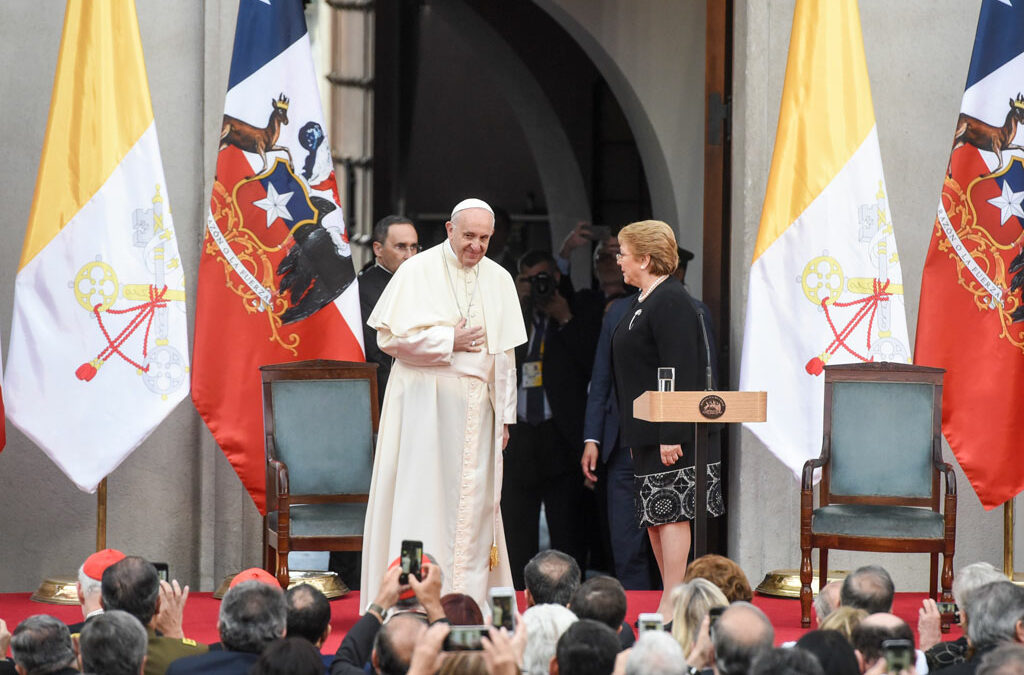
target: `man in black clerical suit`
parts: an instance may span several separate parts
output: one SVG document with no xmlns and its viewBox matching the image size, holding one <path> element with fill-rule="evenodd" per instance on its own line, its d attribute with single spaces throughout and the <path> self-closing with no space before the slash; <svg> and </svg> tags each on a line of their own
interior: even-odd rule
<svg viewBox="0 0 1024 675">
<path fill-rule="evenodd" d="M 586 561 L 584 490 L 579 468 L 586 395 L 601 320 L 602 306 L 591 294 L 574 293 L 568 299 L 559 291 L 562 279 L 554 258 L 546 252 L 530 251 L 520 259 L 517 283 L 529 336 L 528 342 L 517 349 L 518 408 L 516 425 L 510 426 L 510 439 L 505 454 L 501 505 L 511 568 L 516 587 L 523 588 L 523 567 L 538 551 L 539 511 L 543 503 L 551 539 L 551 547 L 569 554 L 585 569 Z"/>
<path fill-rule="evenodd" d="M 360 271 L 358 277 L 366 361 L 378 364 L 378 396 L 382 403 L 393 359 L 378 348 L 376 338 L 376 331 L 365 324 L 387 284 L 397 269 L 402 263 L 420 250 L 417 232 L 411 220 L 402 216 L 390 215 L 381 219 L 374 227 L 372 245 L 375 259 Z"/>
</svg>

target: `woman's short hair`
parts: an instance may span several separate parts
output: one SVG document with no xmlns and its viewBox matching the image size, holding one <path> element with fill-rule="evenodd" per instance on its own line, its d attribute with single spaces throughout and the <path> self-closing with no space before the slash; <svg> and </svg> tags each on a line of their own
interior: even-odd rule
<svg viewBox="0 0 1024 675">
<path fill-rule="evenodd" d="M 753 596 L 753 592 L 745 574 L 737 563 L 721 555 L 709 554 L 700 557 L 691 562 L 687 568 L 684 577 L 684 582 L 699 578 L 707 579 L 717 586 L 724 594 L 730 603 L 740 600 L 750 602 Z"/>
<path fill-rule="evenodd" d="M 669 225 L 662 221 L 652 220 L 646 220 L 629 224 L 619 232 L 618 237 L 620 243 L 625 243 L 636 257 L 650 256 L 651 260 L 648 270 L 651 274 L 660 276 L 673 273 L 678 266 L 678 248 L 673 230 Z"/>
<path fill-rule="evenodd" d="M 482 612 L 474 599 L 470 596 L 460 593 L 448 593 L 440 599 L 446 617 L 452 625 L 480 625 L 484 623 Z"/>
<path fill-rule="evenodd" d="M 672 634 L 682 647 L 684 655 L 689 653 L 697 639 L 697 633 L 710 608 L 727 606 L 730 602 L 716 585 L 704 578 L 697 578 L 674 587 L 671 596 L 673 605 Z"/>
<path fill-rule="evenodd" d="M 828 615 L 819 625 L 819 630 L 835 630 L 842 634 L 847 640 L 852 642 L 852 634 L 854 629 L 869 614 L 864 610 L 846 606 L 840 606 Z"/>
</svg>

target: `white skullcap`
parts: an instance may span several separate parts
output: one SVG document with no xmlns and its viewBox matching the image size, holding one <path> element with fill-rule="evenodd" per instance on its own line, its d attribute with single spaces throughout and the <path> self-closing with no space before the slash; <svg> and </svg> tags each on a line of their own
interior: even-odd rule
<svg viewBox="0 0 1024 675">
<path fill-rule="evenodd" d="M 452 220 L 456 214 L 461 211 L 472 208 L 480 208 L 485 210 L 490 213 L 493 217 L 494 213 L 491 207 L 484 201 L 476 198 L 467 198 L 458 203 L 453 209 L 451 213 Z"/>
</svg>

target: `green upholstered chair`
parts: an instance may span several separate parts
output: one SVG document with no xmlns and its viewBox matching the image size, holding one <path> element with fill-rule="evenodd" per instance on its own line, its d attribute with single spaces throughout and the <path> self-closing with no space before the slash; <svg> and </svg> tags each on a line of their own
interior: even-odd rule
<svg viewBox="0 0 1024 675">
<path fill-rule="evenodd" d="M 289 584 L 288 553 L 293 550 L 361 551 L 362 536 L 372 472 L 373 455 L 379 419 L 376 364 L 320 360 L 261 366 L 265 435 L 267 512 L 264 518 L 264 568 L 276 576 L 284 588 Z"/>
<path fill-rule="evenodd" d="M 863 363 L 825 367 L 823 444 L 820 457 L 806 462 L 802 474 L 800 526 L 801 566 L 801 625 L 809 627 L 812 596 L 811 549 L 819 548 L 819 592 L 828 577 L 828 549 L 931 554 L 929 594 L 936 599 L 939 579 L 938 554 L 943 553 L 940 600 L 951 602 L 952 564 L 955 549 L 956 483 L 953 468 L 942 460 L 941 433 L 942 369 L 894 363 Z M 816 468 L 820 470 L 818 508 L 814 508 L 812 482 Z M 947 630 L 951 615 L 942 615 L 943 630 Z M 940 492 L 940 473 L 945 475 L 945 490 Z"/>
</svg>

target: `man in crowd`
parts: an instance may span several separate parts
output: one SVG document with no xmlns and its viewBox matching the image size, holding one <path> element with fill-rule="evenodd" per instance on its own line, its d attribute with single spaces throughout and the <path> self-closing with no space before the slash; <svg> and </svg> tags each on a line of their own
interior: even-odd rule
<svg viewBox="0 0 1024 675">
<path fill-rule="evenodd" d="M 105 611 L 121 610 L 133 615 L 147 630 L 147 655 L 145 671 L 146 675 L 163 675 L 170 663 L 176 659 L 207 652 L 209 648 L 183 637 L 180 626 L 161 636 L 157 636 L 155 620 L 162 603 L 160 579 L 154 566 L 141 557 L 129 556 L 110 566 L 103 572 L 101 584 L 101 600 Z"/>
<path fill-rule="evenodd" d="M 882 650 L 882 643 L 887 640 L 907 640 L 913 645 L 914 639 L 912 631 L 905 621 L 892 614 L 884 612 L 871 614 L 864 619 L 852 630 L 851 639 L 862 673 L 874 666 L 879 660 L 884 658 Z"/>
<path fill-rule="evenodd" d="M 93 617 L 103 613 L 103 608 L 101 602 L 101 583 L 102 575 L 106 568 L 124 558 L 125 554 L 115 549 L 105 549 L 90 555 L 79 569 L 76 590 L 77 596 L 82 609 L 83 621 L 68 626 L 72 635 L 80 633 L 85 623 Z"/>
<path fill-rule="evenodd" d="M 575 559 L 557 550 L 550 549 L 540 552 L 531 559 L 524 570 L 525 596 L 528 607 L 543 604 L 557 604 L 567 607 L 581 584 L 581 571 Z"/>
<path fill-rule="evenodd" d="M 774 641 L 774 629 L 764 613 L 752 604 L 744 601 L 738 601 L 733 603 L 723 612 L 712 630 L 712 639 L 714 651 L 714 659 L 713 670 L 716 675 L 738 675 L 746 673 L 755 659 L 772 648 Z"/>
<path fill-rule="evenodd" d="M 837 581 L 833 581 L 826 584 L 814 599 L 813 606 L 817 623 L 820 629 L 821 624 L 829 614 L 830 614 L 840 605 L 840 593 L 843 582 Z"/>
<path fill-rule="evenodd" d="M 510 586 L 512 582 L 500 509 L 502 471 L 500 454 L 508 440 L 508 425 L 515 423 L 515 349 L 526 337 L 513 280 L 497 263 L 484 257 L 493 231 L 493 211 L 480 199 L 468 199 L 456 205 L 446 226 L 446 241 L 404 262 L 386 288 L 368 320 L 383 351 L 395 357 L 381 418 L 365 526 L 362 578 L 366 597 L 377 596 L 377 573 L 399 554 L 401 541 L 416 533 L 426 549 L 433 551 L 443 572 L 445 592 L 464 592 L 483 605 L 489 586 Z"/>
<path fill-rule="evenodd" d="M 966 605 L 968 619 L 966 631 L 971 655 L 967 660 L 937 671 L 943 675 L 972 675 L 978 671 L 980 663 L 987 654 L 1006 644 L 1024 643 L 1024 589 L 1008 581 L 998 581 L 981 586 L 968 595 Z"/>
<path fill-rule="evenodd" d="M 407 260 L 419 251 L 418 234 L 411 220 L 401 215 L 389 215 L 378 221 L 374 227 L 372 237 L 373 263 L 362 269 L 358 276 L 366 361 L 378 364 L 378 394 L 381 403 L 394 358 L 378 349 L 375 330 L 367 325 L 370 314 L 396 270 Z"/>
<path fill-rule="evenodd" d="M 626 662 L 625 671 L 626 675 L 672 675 L 686 672 L 686 664 L 680 643 L 672 637 L 670 633 L 663 631 L 647 631 L 642 633 L 629 653 Z"/>
<path fill-rule="evenodd" d="M 870 614 L 891 612 L 894 596 L 894 585 L 891 577 L 885 569 L 876 565 L 867 565 L 859 568 L 845 578 L 840 593 L 840 604 L 843 606 L 863 609 Z"/>
<path fill-rule="evenodd" d="M 148 639 L 145 627 L 134 617 L 126 612 L 118 610 L 112 610 L 99 615 L 84 626 L 79 639 L 78 660 L 82 672 L 106 675 L 142 675 L 146 658 Z"/>
<path fill-rule="evenodd" d="M 941 617 L 936 602 L 929 597 L 922 602 L 918 624 L 919 648 L 925 652 L 929 671 L 935 671 L 965 661 L 967 657 L 968 643 L 966 634 L 955 640 L 942 642 Z M 967 565 L 956 572 L 952 587 L 952 594 L 959 613 L 961 627 L 965 629 L 969 624 L 969 618 L 966 611 L 969 595 L 975 590 L 992 582 L 1006 580 L 1005 575 L 988 562 L 980 562 Z"/>
<path fill-rule="evenodd" d="M 245 581 L 229 589 L 222 600 L 218 621 L 218 630 L 224 649 L 179 659 L 170 664 L 166 672 L 170 675 L 182 675 L 191 674 L 246 675 L 267 645 L 286 634 L 287 610 L 283 592 L 279 587 L 258 581 Z"/>
<path fill-rule="evenodd" d="M 582 619 L 572 624 L 558 640 L 555 657 L 550 668 L 551 675 L 607 675 L 612 673 L 620 648 L 618 639 L 614 631 L 607 626 L 594 620 Z"/>
<path fill-rule="evenodd" d="M 575 593 L 569 607 L 580 619 L 593 619 L 605 624 L 614 630 L 618 636 L 623 649 L 631 647 L 636 642 L 632 628 L 624 621 L 627 609 L 627 600 L 625 592 L 618 580 L 608 576 L 596 576 L 584 582 Z"/>
<path fill-rule="evenodd" d="M 984 656 L 977 670 L 977 675 L 1024 675 L 1024 645 L 1014 643 L 1002 645 Z"/>
<path fill-rule="evenodd" d="M 46 615 L 35 615 L 27 618 L 16 627 L 11 637 L 10 645 L 15 666 L 18 675 L 66 675 L 79 672 L 75 669 L 76 657 L 67 626 L 53 617 Z"/>
<path fill-rule="evenodd" d="M 320 649 L 331 633 L 331 609 L 328 599 L 320 590 L 309 584 L 303 583 L 288 589 L 285 594 L 287 610 L 287 636 L 292 637 L 302 637 Z M 330 665 L 334 656 L 324 656 L 325 665 Z"/>
<path fill-rule="evenodd" d="M 519 261 L 518 294 L 528 327 L 528 343 L 516 350 L 518 390 L 517 424 L 512 428 L 505 458 L 501 505 L 515 587 L 523 588 L 522 568 L 538 550 L 540 513 L 543 506 L 553 548 L 569 553 L 584 569 L 586 561 L 584 490 L 579 471 L 579 440 L 582 436 L 588 384 L 601 320 L 601 307 L 579 292 L 565 298 L 559 288 L 562 276 L 550 254 L 536 250 L 527 252 Z"/>
<path fill-rule="evenodd" d="M 403 673 L 408 668 L 414 645 L 429 624 L 443 620 L 445 615 L 441 602 L 441 570 L 435 565 L 425 562 L 421 569 L 422 580 L 410 575 L 408 581 L 423 612 L 404 612 L 393 616 L 385 623 L 388 611 L 398 603 L 399 596 L 406 589 L 400 583 L 401 568 L 397 566 L 389 568 L 378 585 L 378 593 L 360 620 L 348 631 L 339 648 L 330 667 L 330 675 L 357 675 L 365 672 L 364 667 L 369 662 L 376 672 L 384 674 Z"/>
</svg>

